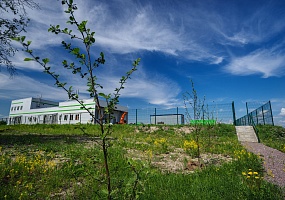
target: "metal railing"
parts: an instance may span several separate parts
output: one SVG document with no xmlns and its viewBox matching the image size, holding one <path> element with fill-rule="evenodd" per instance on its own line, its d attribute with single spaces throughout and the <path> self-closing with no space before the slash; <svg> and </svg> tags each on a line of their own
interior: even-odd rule
<svg viewBox="0 0 285 200">
<path fill-rule="evenodd" d="M 256 109 L 249 112 L 248 103 L 246 103 L 247 115 L 244 116 L 236 120 L 235 123 L 236 126 L 249 125 L 253 123 L 256 125 L 272 125 L 274 126 L 273 116 L 272 112 L 271 103 L 269 100 L 268 102 L 264 104 Z M 253 122 L 250 122 L 251 121 Z"/>
<path fill-rule="evenodd" d="M 190 114 L 192 118 L 188 119 L 187 113 L 185 107 L 177 107 L 169 109 L 162 108 L 146 107 L 147 108 L 133 109 L 128 109 L 128 124 L 157 124 L 180 125 L 187 124 L 191 123 L 191 120 L 194 120 L 193 111 L 192 107 L 188 108 L 188 114 Z M 232 124 L 235 120 L 234 102 L 230 103 L 221 104 L 213 103 L 209 105 L 205 105 L 205 111 L 202 118 L 206 121 L 213 120 L 217 123 Z"/>
</svg>

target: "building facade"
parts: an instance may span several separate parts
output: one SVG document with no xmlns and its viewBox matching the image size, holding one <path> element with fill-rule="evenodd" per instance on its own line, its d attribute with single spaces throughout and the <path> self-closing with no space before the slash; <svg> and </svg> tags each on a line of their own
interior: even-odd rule
<svg viewBox="0 0 285 200">
<path fill-rule="evenodd" d="M 20 99 L 11 101 L 11 104 L 8 122 L 9 125 L 20 124 L 73 124 L 80 123 L 85 124 L 90 123 L 94 123 L 93 119 L 88 112 L 84 109 L 82 109 L 80 104 L 76 101 L 55 102 L 53 101 L 45 100 L 41 98 L 35 98 L 31 97 L 31 98 Z M 113 115 L 112 124 L 119 123 L 123 115 L 124 117 L 123 121 L 127 124 L 128 118 L 128 114 L 127 116 L 128 109 L 127 107 L 116 105 L 116 109 Z M 95 107 L 95 103 L 92 99 L 83 100 L 84 105 L 93 113 L 98 117 L 98 111 Z M 100 104 L 102 111 L 107 105 L 105 101 L 100 100 Z"/>
</svg>

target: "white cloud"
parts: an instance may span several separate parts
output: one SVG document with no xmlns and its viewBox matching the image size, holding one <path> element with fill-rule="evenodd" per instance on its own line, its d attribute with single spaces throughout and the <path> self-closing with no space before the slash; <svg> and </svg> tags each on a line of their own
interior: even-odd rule
<svg viewBox="0 0 285 200">
<path fill-rule="evenodd" d="M 278 115 L 285 116 L 285 108 L 281 108 L 280 114 Z"/>
<path fill-rule="evenodd" d="M 177 83 L 167 78 L 160 75 L 151 75 L 151 76 L 144 72 L 142 66 L 138 71 L 133 74 L 132 78 L 127 80 L 127 83 L 123 86 L 125 87 L 120 93 L 123 98 L 133 98 L 142 99 L 147 102 L 152 104 L 159 105 L 163 105 L 169 107 L 176 105 L 178 101 L 177 97 L 181 90 Z M 105 93 L 113 93 L 115 88 L 119 87 L 119 83 L 120 77 L 113 75 L 109 75 L 105 76 L 101 76 L 98 80 L 103 85 L 103 89 Z"/>
<path fill-rule="evenodd" d="M 43 98 L 47 99 L 60 100 L 67 99 L 67 94 L 63 92 L 62 93 L 62 89 L 47 85 L 47 84 L 36 80 L 26 76 L 18 74 L 13 78 L 9 78 L 9 75 L 8 75 L 1 73 L 0 76 L 0 90 L 2 91 L 0 94 L 0 99 L 15 99 L 29 97 L 33 97 L 42 95 Z"/>
<path fill-rule="evenodd" d="M 261 74 L 265 78 L 272 76 L 280 76 L 284 75 L 285 69 L 285 53 L 283 52 L 278 51 L 274 48 L 270 49 L 263 49 L 257 50 L 253 52 L 248 55 L 240 57 L 233 57 L 231 61 L 225 68 L 226 71 L 234 75 L 242 75 Z"/>
</svg>

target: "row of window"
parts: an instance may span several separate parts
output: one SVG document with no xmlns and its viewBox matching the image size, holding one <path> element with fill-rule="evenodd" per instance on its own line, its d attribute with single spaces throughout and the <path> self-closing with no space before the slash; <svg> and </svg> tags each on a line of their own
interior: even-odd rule
<svg viewBox="0 0 285 200">
<path fill-rule="evenodd" d="M 23 108 L 23 106 L 14 106 L 16 107 L 11 107 L 11 111 L 22 110 Z"/>
<path fill-rule="evenodd" d="M 63 115 L 63 120 L 66 121 L 70 120 L 70 121 L 74 120 L 78 121 L 80 118 L 80 114 L 67 114 Z M 33 116 L 35 117 L 30 116 L 32 117 L 28 117 L 28 121 L 32 122 L 32 121 L 36 122 L 37 121 L 37 117 Z M 45 116 L 44 120 L 52 120 L 53 116 L 51 115 L 50 114 L 49 119 L 45 118 L 47 117 Z M 22 106 L 21 105 L 19 109 L 18 108 L 19 106 L 14 108 L 17 108 L 15 109 L 12 107 L 15 111 L 16 110 L 22 110 Z M 62 119 L 62 115 L 60 115 L 59 118 L 60 122 Z M 12 112 L 12 109 L 11 110 Z"/>
<path fill-rule="evenodd" d="M 69 119 L 70 120 L 79 120 L 79 114 L 73 114 L 67 115 L 66 113 L 63 117 L 63 120 L 66 121 Z M 62 115 L 60 115 L 59 118 L 60 122 L 62 119 Z"/>
</svg>

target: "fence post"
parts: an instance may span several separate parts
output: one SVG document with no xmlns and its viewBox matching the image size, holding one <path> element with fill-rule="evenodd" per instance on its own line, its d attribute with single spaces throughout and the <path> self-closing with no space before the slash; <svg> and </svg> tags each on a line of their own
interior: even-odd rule
<svg viewBox="0 0 285 200">
<path fill-rule="evenodd" d="M 137 108 L 136 111 L 136 121 L 135 119 L 136 122 L 136 126 L 137 124 Z"/>
<path fill-rule="evenodd" d="M 258 125 L 258 114 L 256 109 L 256 125 Z"/>
<path fill-rule="evenodd" d="M 271 102 L 269 101 L 270 110 L 272 122 L 273 127 L 274 125 L 273 116 L 272 111 Z"/>
<path fill-rule="evenodd" d="M 233 123 L 236 127 L 236 121 L 235 110 L 234 101 L 232 101 L 232 105 L 233 119 Z"/>
<path fill-rule="evenodd" d="M 155 109 L 155 126 L 156 124 L 156 107 Z"/>
<path fill-rule="evenodd" d="M 178 106 L 177 109 L 177 126 L 179 124 L 178 115 Z"/>
<path fill-rule="evenodd" d="M 262 109 L 262 111 L 263 123 L 265 126 L 265 122 L 264 113 L 263 106 L 261 107 Z"/>
<path fill-rule="evenodd" d="M 248 105 L 246 101 L 246 105 L 247 115 L 248 116 Z M 247 117 L 248 125 L 250 125 L 249 118 L 249 117 Z"/>
</svg>

